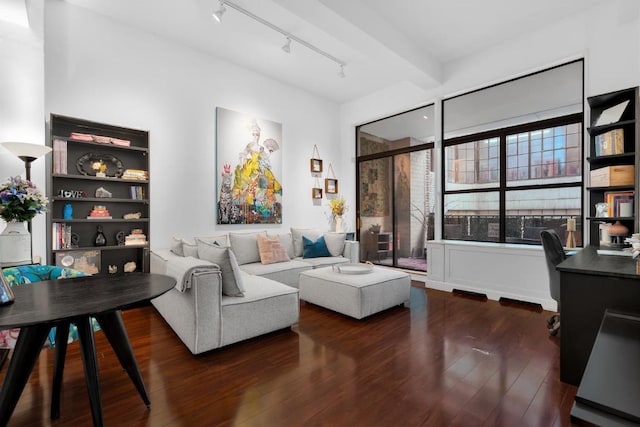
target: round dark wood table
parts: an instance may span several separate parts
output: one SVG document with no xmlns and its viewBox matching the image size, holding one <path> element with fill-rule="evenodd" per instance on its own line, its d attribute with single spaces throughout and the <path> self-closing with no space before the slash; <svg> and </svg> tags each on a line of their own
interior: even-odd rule
<svg viewBox="0 0 640 427">
<path fill-rule="evenodd" d="M 60 392 L 69 325 L 73 323 L 77 326 L 94 426 L 102 426 L 103 422 L 95 344 L 91 322 L 92 317 L 96 319 L 123 367 L 126 371 L 146 405 L 151 405 L 121 317 L 121 310 L 138 306 L 170 290 L 176 283 L 175 279 L 165 275 L 145 273 L 129 273 L 122 275 L 96 276 L 44 281 L 14 287 L 15 302 L 9 305 L 0 306 L 0 329 L 21 328 L 0 393 L 0 426 L 6 426 L 14 410 L 52 327 L 57 327 L 52 391 L 51 414 L 52 419 L 58 418 L 60 413 Z"/>
</svg>

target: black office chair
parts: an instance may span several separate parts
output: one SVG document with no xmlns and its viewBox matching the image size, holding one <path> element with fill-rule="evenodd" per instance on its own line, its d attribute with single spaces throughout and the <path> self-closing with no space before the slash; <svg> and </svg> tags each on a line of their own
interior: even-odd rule
<svg viewBox="0 0 640 427">
<path fill-rule="evenodd" d="M 567 256 L 564 251 L 562 243 L 558 235 L 555 230 L 550 229 L 548 230 L 543 230 L 540 235 L 545 255 L 549 278 L 550 293 L 552 298 L 558 303 L 558 313 L 553 315 L 548 321 L 550 328 L 549 333 L 554 336 L 558 333 L 560 326 L 560 273 L 556 270 L 556 266 L 561 262 L 567 258 Z"/>
</svg>

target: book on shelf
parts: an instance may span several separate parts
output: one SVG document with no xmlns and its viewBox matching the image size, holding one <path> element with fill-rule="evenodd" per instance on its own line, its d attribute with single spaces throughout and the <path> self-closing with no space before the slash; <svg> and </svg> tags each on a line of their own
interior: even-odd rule
<svg viewBox="0 0 640 427">
<path fill-rule="evenodd" d="M 148 178 L 148 171 L 144 170 L 130 169 L 126 169 L 122 175 L 122 179 L 139 180 L 147 180 Z"/>
<path fill-rule="evenodd" d="M 143 200 L 144 198 L 144 188 L 141 186 L 131 186 L 130 189 L 130 193 L 131 199 L 138 200 Z"/>
<path fill-rule="evenodd" d="M 67 174 L 67 141 L 60 139 L 54 139 L 53 144 L 53 154 L 54 160 L 53 164 L 54 168 L 54 173 L 59 174 Z"/>
<path fill-rule="evenodd" d="M 599 135 L 595 136 L 595 152 L 596 156 L 601 156 L 619 154 L 624 154 L 624 129 L 615 129 Z"/>
<path fill-rule="evenodd" d="M 634 201 L 634 191 L 625 191 L 621 192 L 605 192 L 604 197 L 604 202 L 607 203 L 608 215 L 610 217 L 619 217 L 623 216 L 625 217 L 633 215 L 633 210 L 630 212 L 628 212 L 629 207 L 632 209 Z M 624 207 L 621 213 L 621 204 L 631 204 Z"/>
<path fill-rule="evenodd" d="M 139 229 L 133 229 L 130 234 L 125 237 L 125 246 L 130 245 L 143 245 L 147 243 L 146 239 L 146 235 L 144 234 L 143 230 Z"/>
</svg>

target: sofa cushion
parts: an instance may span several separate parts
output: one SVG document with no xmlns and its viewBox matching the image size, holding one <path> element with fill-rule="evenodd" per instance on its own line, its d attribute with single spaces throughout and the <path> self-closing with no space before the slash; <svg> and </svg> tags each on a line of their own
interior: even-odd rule
<svg viewBox="0 0 640 427">
<path fill-rule="evenodd" d="M 264 277 L 297 288 L 298 284 L 298 277 L 300 272 L 308 270 L 313 268 L 312 264 L 301 258 L 285 262 L 271 264 L 251 263 L 240 266 L 241 270 L 249 274 Z M 326 258 L 317 258 L 321 260 Z"/>
<path fill-rule="evenodd" d="M 257 237 L 260 259 L 261 264 L 270 264 L 289 261 L 290 259 L 278 236 L 264 236 L 258 233 Z"/>
<path fill-rule="evenodd" d="M 174 236 L 172 239 L 170 249 L 174 254 L 184 257 L 183 244 L 183 240 Z"/>
<path fill-rule="evenodd" d="M 292 259 L 296 256 L 294 250 L 292 237 L 291 233 L 283 233 L 277 235 L 279 238 L 283 247 L 284 247 L 289 258 Z"/>
<path fill-rule="evenodd" d="M 221 247 L 224 247 L 229 246 L 229 242 L 227 236 L 228 235 L 219 235 L 217 236 L 198 236 L 197 235 L 196 240 L 200 239 L 201 240 L 208 243 L 216 244 Z"/>
<path fill-rule="evenodd" d="M 302 236 L 309 238 L 311 240 L 315 240 L 322 235 L 322 231 L 315 229 L 309 229 L 291 228 L 292 239 L 294 252 L 294 257 L 299 257 L 303 256 L 303 243 Z"/>
<path fill-rule="evenodd" d="M 250 233 L 229 233 L 229 237 L 230 247 L 236 256 L 239 265 L 261 261 L 257 240 L 257 232 L 252 232 Z M 266 235 L 266 232 L 261 232 L 261 234 Z"/>
<path fill-rule="evenodd" d="M 197 258 L 199 257 L 198 254 L 198 249 L 196 243 L 189 242 L 185 240 L 183 240 L 182 246 L 183 252 L 183 256 L 187 257 L 190 256 Z"/>
<path fill-rule="evenodd" d="M 307 258 L 296 258 L 291 261 L 300 261 L 305 263 L 314 269 L 317 268 L 331 266 L 342 263 L 347 263 L 351 262 L 350 259 L 342 256 L 337 257 L 329 257 Z"/>
<path fill-rule="evenodd" d="M 327 257 L 331 256 L 331 255 L 327 247 L 323 235 L 314 241 L 303 236 L 303 258 L 308 258 Z"/>
<path fill-rule="evenodd" d="M 281 295 L 291 294 L 295 294 L 299 291 L 297 289 L 269 279 L 259 276 L 252 275 L 245 272 L 241 272 L 242 279 L 246 284 L 245 298 L 241 299 L 223 297 L 221 303 L 222 306 L 226 306 L 238 304 L 244 304 Z"/>
<path fill-rule="evenodd" d="M 233 252 L 230 248 L 208 243 L 197 238 L 198 253 L 201 259 L 217 264 L 220 268 L 222 275 L 222 292 L 224 295 L 240 297 L 244 295 L 244 288 L 242 276 L 238 266 L 237 261 Z"/>
<path fill-rule="evenodd" d="M 333 257 L 342 256 L 344 252 L 345 243 L 346 237 L 346 233 L 339 233 L 333 232 L 331 233 L 324 233 L 323 237 L 328 250 Z"/>
</svg>

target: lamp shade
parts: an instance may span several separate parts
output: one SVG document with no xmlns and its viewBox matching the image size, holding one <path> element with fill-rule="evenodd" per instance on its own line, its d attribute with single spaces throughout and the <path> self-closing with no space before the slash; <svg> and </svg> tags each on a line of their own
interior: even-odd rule
<svg viewBox="0 0 640 427">
<path fill-rule="evenodd" d="M 32 161 L 46 154 L 51 151 L 50 147 L 44 145 L 22 142 L 2 142 L 0 145 L 7 149 L 9 151 L 16 156 L 26 161 Z"/>
</svg>

